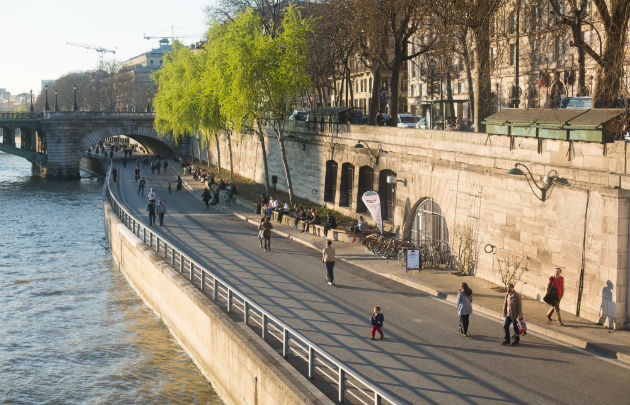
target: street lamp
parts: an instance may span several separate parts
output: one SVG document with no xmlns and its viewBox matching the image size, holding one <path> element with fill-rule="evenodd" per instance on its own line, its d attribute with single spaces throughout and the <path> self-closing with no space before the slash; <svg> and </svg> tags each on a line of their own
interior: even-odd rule
<svg viewBox="0 0 630 405">
<path fill-rule="evenodd" d="M 50 107 L 49 109 L 48 94 L 48 86 L 47 83 L 44 87 L 45 91 L 45 106 L 44 110 L 45 112 L 49 111 Z"/>
<path fill-rule="evenodd" d="M 58 112 L 59 111 L 58 106 L 58 93 L 57 89 L 54 90 L 55 96 L 55 105 L 54 112 Z"/>
<path fill-rule="evenodd" d="M 30 112 L 32 113 L 34 112 L 33 99 L 33 92 L 31 88 L 30 93 Z"/>
<path fill-rule="evenodd" d="M 553 188 L 556 182 L 566 183 L 565 179 L 560 178 L 556 170 L 552 168 L 542 180 L 542 185 L 539 185 L 534 178 L 529 168 L 525 165 L 521 163 L 516 163 L 514 167 L 508 170 L 507 174 L 519 176 L 524 175 L 534 195 L 540 200 L 544 202 L 550 197 Z M 534 186 L 540 191 L 540 197 L 536 191 L 535 192 Z M 525 171 L 519 169 L 519 166 L 524 168 Z"/>
<path fill-rule="evenodd" d="M 354 146 L 355 149 L 364 149 L 363 143 L 367 149 L 368 155 L 375 165 L 378 165 L 380 156 L 383 152 L 383 150 L 381 144 L 378 144 L 378 148 L 374 154 L 374 152 L 365 141 L 361 140 L 359 140 Z"/>
<path fill-rule="evenodd" d="M 74 101 L 73 106 L 73 111 L 78 111 L 77 98 L 77 88 L 76 84 L 73 84 Z"/>
</svg>

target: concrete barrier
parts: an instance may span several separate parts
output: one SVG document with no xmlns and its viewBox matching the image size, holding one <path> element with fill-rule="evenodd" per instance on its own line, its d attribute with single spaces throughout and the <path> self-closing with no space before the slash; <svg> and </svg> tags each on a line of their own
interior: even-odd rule
<svg viewBox="0 0 630 405">
<path fill-rule="evenodd" d="M 105 225 L 113 256 L 127 280 L 148 305 L 159 315 L 175 337 L 211 383 L 216 391 L 227 404 L 333 404 L 330 400 L 261 339 L 248 327 L 233 320 L 210 300 L 176 272 L 169 264 L 160 258 L 137 238 L 115 215 L 109 203 L 104 202 Z"/>
</svg>

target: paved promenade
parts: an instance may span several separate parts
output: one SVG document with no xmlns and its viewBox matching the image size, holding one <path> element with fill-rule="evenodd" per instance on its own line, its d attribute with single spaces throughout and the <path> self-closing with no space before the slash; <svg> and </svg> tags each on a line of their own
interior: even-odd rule
<svg viewBox="0 0 630 405">
<path fill-rule="evenodd" d="M 540 308 L 528 300 L 524 313 L 531 325 L 539 325 L 540 334 L 532 333 L 522 339 L 519 347 L 502 346 L 502 322 L 492 311 L 500 310 L 500 296 L 486 283 L 473 277 L 460 278 L 441 271 L 405 273 L 396 265 L 369 255 L 359 244 L 335 243 L 340 259 L 335 268 L 336 288 L 330 287 L 324 282 L 325 272 L 318 249 L 324 246 L 323 239 L 296 233 L 288 227 L 274 224 L 278 233 L 272 237 L 272 252 L 265 252 L 258 246 L 256 227 L 242 219 L 260 220 L 245 208 L 234 205 L 224 210 L 205 207 L 200 198 L 203 185 L 186 176 L 188 187 L 184 193 L 174 193 L 176 175 L 151 175 L 150 170 L 142 170 L 148 186 L 143 196 L 137 195 L 132 163 L 124 169 L 118 163 L 120 178 L 117 189 L 124 203 L 138 216 L 146 219 L 146 195 L 152 186 L 167 206 L 166 225 L 159 230 L 198 261 L 219 274 L 271 312 L 329 352 L 399 398 L 401 403 L 477 403 L 482 404 L 531 403 L 580 404 L 600 403 L 627 404 L 630 399 L 630 367 L 618 361 L 605 358 L 549 338 L 556 329 L 538 321 Z M 577 340 L 592 341 L 596 336 L 602 348 L 611 354 L 624 351 L 630 344 L 626 332 L 611 333 L 599 327 L 582 325 L 566 316 L 570 326 L 557 333 L 568 336 L 570 331 Z M 457 333 L 457 314 L 452 302 L 452 294 L 463 279 L 473 287 L 476 307 L 471 319 L 471 338 L 464 338 Z M 371 341 L 369 319 L 373 305 L 381 305 L 385 316 L 385 339 Z M 172 183 L 173 193 L 167 193 L 167 181 Z M 171 161 L 170 171 L 181 170 Z M 581 332 L 592 328 L 590 335 Z"/>
</svg>

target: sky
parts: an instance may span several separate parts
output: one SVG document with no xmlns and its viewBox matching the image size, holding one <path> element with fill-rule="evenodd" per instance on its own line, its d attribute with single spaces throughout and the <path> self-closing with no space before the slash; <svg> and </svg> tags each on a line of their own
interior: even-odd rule
<svg viewBox="0 0 630 405">
<path fill-rule="evenodd" d="M 198 41 L 205 34 L 207 18 L 204 9 L 212 4 L 214 0 L 112 0 L 106 1 L 84 0 L 0 0 L 0 88 L 4 88 L 14 95 L 32 90 L 35 94 L 41 92 L 41 80 L 51 80 L 70 72 L 96 69 L 99 62 L 99 55 L 96 51 L 68 45 L 65 42 L 76 42 L 115 50 L 117 54 L 105 53 L 105 61 L 114 59 L 122 61 L 158 47 L 159 38 L 147 40 L 143 36 L 171 36 L 171 26 L 176 36 L 192 36 L 180 39 L 185 45 Z"/>
</svg>

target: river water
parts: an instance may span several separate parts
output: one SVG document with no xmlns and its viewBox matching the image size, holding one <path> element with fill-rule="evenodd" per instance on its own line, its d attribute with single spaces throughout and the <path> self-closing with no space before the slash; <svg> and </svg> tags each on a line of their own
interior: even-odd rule
<svg viewBox="0 0 630 405">
<path fill-rule="evenodd" d="M 46 181 L 30 175 L 30 163 L 21 158 L 0 152 L 0 403 L 91 404 L 221 404 L 220 399 L 195 365 L 172 337 L 163 323 L 142 301 L 129 286 L 111 258 L 103 226 L 102 179 L 84 172 L 81 181 Z"/>
</svg>

